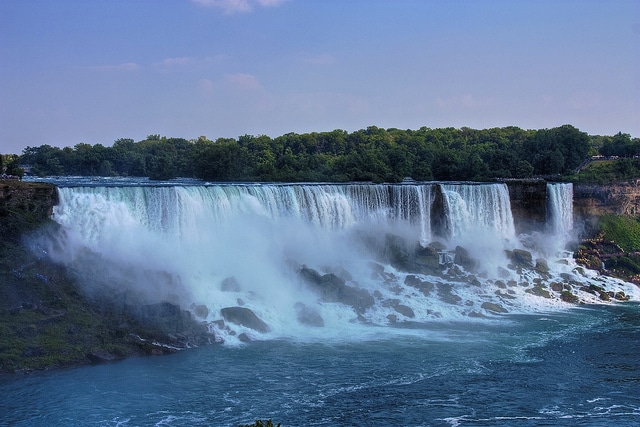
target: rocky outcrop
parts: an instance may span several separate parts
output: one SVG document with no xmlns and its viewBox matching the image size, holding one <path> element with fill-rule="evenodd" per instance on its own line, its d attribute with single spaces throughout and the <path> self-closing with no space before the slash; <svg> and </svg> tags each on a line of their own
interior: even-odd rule
<svg viewBox="0 0 640 427">
<path fill-rule="evenodd" d="M 50 184 L 42 183 L 31 183 L 13 180 L 0 180 L 0 233 L 1 241 L 5 242 L 9 240 L 17 242 L 23 233 L 40 226 L 50 218 L 54 207 L 58 200 L 56 187 Z"/>
<path fill-rule="evenodd" d="M 269 326 L 263 321 L 250 309 L 243 307 L 239 307 L 234 307 L 221 308 L 221 314 L 224 320 L 256 331 L 262 333 L 270 332 Z"/>
<path fill-rule="evenodd" d="M 540 180 L 516 180 L 512 181 L 505 181 L 508 188 L 512 214 L 514 218 L 514 224 L 518 233 L 526 232 L 533 229 L 539 229 L 545 224 L 547 205 L 546 181 Z"/>
<path fill-rule="evenodd" d="M 345 280 L 332 273 L 322 275 L 313 269 L 304 266 L 300 269 L 299 274 L 320 297 L 323 302 L 338 302 L 353 307 L 358 314 L 362 314 L 375 303 L 374 297 L 366 290 L 347 285 Z"/>
<path fill-rule="evenodd" d="M 598 217 L 607 214 L 627 215 L 636 216 L 640 214 L 640 182 L 635 181 L 631 182 L 604 185 L 588 184 L 574 184 L 573 191 L 573 196 L 574 216 L 585 224 L 585 233 L 590 236 L 596 228 Z"/>
</svg>

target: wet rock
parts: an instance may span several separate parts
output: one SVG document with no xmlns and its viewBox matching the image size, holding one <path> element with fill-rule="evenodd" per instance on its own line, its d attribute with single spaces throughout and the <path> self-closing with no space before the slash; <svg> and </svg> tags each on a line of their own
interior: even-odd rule
<svg viewBox="0 0 640 427">
<path fill-rule="evenodd" d="M 324 327 L 324 321 L 321 315 L 313 308 L 309 307 L 299 301 L 294 307 L 296 309 L 298 322 L 309 326 L 320 327 Z"/>
<path fill-rule="evenodd" d="M 405 305 L 401 304 L 396 304 L 398 305 L 393 306 L 394 310 L 399 313 L 406 317 L 410 318 L 414 318 L 415 314 L 413 310 L 409 307 Z"/>
<path fill-rule="evenodd" d="M 242 342 L 247 343 L 252 341 L 251 337 L 247 334 L 245 333 L 241 333 L 238 337 L 238 339 Z"/>
<path fill-rule="evenodd" d="M 458 245 L 455 249 L 454 263 L 462 267 L 467 271 L 474 271 L 477 267 L 479 265 L 479 261 L 476 259 L 471 257 L 466 249 Z"/>
<path fill-rule="evenodd" d="M 570 303 L 577 304 L 579 303 L 579 299 L 578 297 L 567 290 L 561 292 L 561 297 L 560 295 L 561 300 Z"/>
<path fill-rule="evenodd" d="M 548 263 L 545 259 L 539 258 L 536 260 L 536 264 L 535 268 L 541 273 L 545 274 L 549 273 L 550 269 L 549 268 Z"/>
<path fill-rule="evenodd" d="M 115 361 L 119 359 L 116 355 L 104 349 L 97 349 L 87 354 L 87 358 L 93 363 L 105 363 Z"/>
<path fill-rule="evenodd" d="M 241 290 L 240 284 L 239 284 L 237 280 L 234 276 L 227 277 L 229 278 L 224 279 L 222 283 L 221 284 L 221 291 L 226 292 L 240 292 Z"/>
<path fill-rule="evenodd" d="M 493 303 L 489 302 L 484 302 L 481 306 L 481 308 L 494 313 L 508 313 L 508 310 L 507 310 L 498 304 Z"/>
<path fill-rule="evenodd" d="M 616 300 L 623 301 L 627 301 L 631 298 L 622 291 L 620 291 L 615 293 L 614 292 L 614 297 Z"/>
<path fill-rule="evenodd" d="M 327 302 L 339 302 L 353 307 L 358 314 L 362 314 L 376 302 L 374 298 L 367 290 L 346 285 L 345 281 L 332 273 L 321 275 L 316 271 L 303 265 L 299 273 L 302 278 L 311 286 L 313 290 L 319 294 L 322 301 Z"/>
<path fill-rule="evenodd" d="M 200 318 L 205 319 L 208 317 L 209 313 L 209 308 L 205 305 L 202 304 L 198 305 L 192 304 L 192 308 L 193 312 L 196 316 Z"/>
<path fill-rule="evenodd" d="M 437 270 L 441 270 L 440 260 L 440 256 L 438 250 L 430 246 L 426 247 L 418 246 L 415 251 L 415 263 L 418 269 Z"/>
<path fill-rule="evenodd" d="M 404 281 L 405 285 L 412 287 L 420 291 L 423 295 L 428 296 L 435 288 L 435 284 L 421 280 L 420 278 L 414 275 L 407 275 Z"/>
<path fill-rule="evenodd" d="M 221 310 L 221 314 L 225 321 L 237 324 L 262 333 L 270 332 L 269 326 L 263 321 L 250 309 L 243 307 L 227 307 L 222 309 Z"/>
<path fill-rule="evenodd" d="M 562 283 L 556 282 L 552 282 L 550 285 L 551 289 L 556 292 L 562 292 L 564 288 L 564 286 Z"/>
<path fill-rule="evenodd" d="M 551 295 L 548 290 L 541 286 L 541 285 L 537 285 L 532 288 L 524 290 L 526 292 L 533 295 L 546 298 L 551 298 Z"/>
<path fill-rule="evenodd" d="M 437 283 L 436 288 L 437 286 L 437 292 L 440 299 L 444 302 L 450 304 L 458 304 L 463 299 L 452 292 L 453 285 L 445 283 Z"/>
<path fill-rule="evenodd" d="M 515 249 L 511 251 L 505 251 L 506 255 L 516 264 L 516 266 L 528 268 L 533 268 L 533 261 L 531 252 L 521 249 Z"/>
<path fill-rule="evenodd" d="M 388 234 L 385 237 L 385 242 L 384 257 L 389 263 L 397 268 L 407 271 L 411 268 L 411 254 L 407 246 L 407 242 L 401 237 L 396 235 Z"/>
</svg>

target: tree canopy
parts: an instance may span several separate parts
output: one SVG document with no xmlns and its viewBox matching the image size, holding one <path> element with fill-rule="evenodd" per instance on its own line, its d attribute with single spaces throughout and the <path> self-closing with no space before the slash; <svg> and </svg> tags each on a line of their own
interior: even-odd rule
<svg viewBox="0 0 640 427">
<path fill-rule="evenodd" d="M 264 135 L 243 135 L 236 139 L 223 137 L 213 141 L 203 136 L 193 140 L 166 137 L 154 134 L 141 141 L 124 138 L 116 140 L 111 147 L 81 143 L 71 147 L 59 148 L 46 145 L 25 148 L 20 158 L 21 164 L 30 164 L 34 173 L 40 175 L 134 176 L 155 179 L 169 179 L 177 177 L 191 177 L 211 181 L 235 181 L 342 182 L 353 181 L 398 182 L 408 177 L 418 180 L 490 180 L 498 178 L 523 178 L 569 174 L 591 155 L 623 156 L 630 157 L 640 154 L 640 140 L 621 133 L 614 136 L 591 136 L 570 125 L 564 125 L 553 129 L 524 130 L 514 126 L 479 130 L 467 128 L 422 128 L 415 130 L 385 129 L 372 126 L 351 133 L 338 129 L 329 132 L 289 133 L 274 138 Z"/>
</svg>

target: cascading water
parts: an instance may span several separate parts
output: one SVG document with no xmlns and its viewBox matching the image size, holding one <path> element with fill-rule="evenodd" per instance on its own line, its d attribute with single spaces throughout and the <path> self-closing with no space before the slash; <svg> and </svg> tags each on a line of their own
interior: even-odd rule
<svg viewBox="0 0 640 427">
<path fill-rule="evenodd" d="M 573 231 L 573 185 L 570 183 L 548 183 L 546 188 L 548 200 L 547 207 L 547 224 L 553 235 L 563 237 L 567 239 Z"/>
<path fill-rule="evenodd" d="M 282 336 L 292 337 L 349 336 L 354 328 L 361 337 L 366 324 L 388 325 L 409 320 L 419 322 L 490 317 L 499 312 L 522 312 L 565 305 L 558 297 L 545 298 L 530 289 L 572 276 L 584 283 L 595 280 L 595 272 L 578 273 L 571 259 L 541 269 L 536 267 L 537 252 L 516 251 L 524 245 L 515 234 L 507 187 L 503 184 L 454 184 L 421 183 L 394 185 L 272 184 L 60 187 L 60 200 L 53 217 L 63 227 L 48 243 L 48 253 L 56 260 L 66 264 L 86 283 L 89 292 L 106 292 L 124 300 L 151 302 L 169 300 L 186 308 L 204 304 L 208 309 L 207 322 L 221 319 L 222 308 L 240 306 L 250 309 L 271 328 L 266 335 L 229 321 L 217 331 L 221 339 L 230 340 L 243 330 L 254 338 Z M 550 185 L 552 235 L 570 230 L 570 185 Z M 432 223 L 445 221 L 449 232 L 448 238 L 432 237 Z M 619 281 L 611 281 L 611 286 L 633 295 L 634 289 Z M 313 325 L 300 320 L 310 317 L 323 320 Z M 435 203 L 437 189 L 445 202 Z"/>
</svg>

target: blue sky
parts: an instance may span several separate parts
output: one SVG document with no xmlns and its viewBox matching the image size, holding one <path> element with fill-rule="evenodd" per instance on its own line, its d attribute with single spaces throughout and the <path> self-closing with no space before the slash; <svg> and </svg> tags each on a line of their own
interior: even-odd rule
<svg viewBox="0 0 640 427">
<path fill-rule="evenodd" d="M 640 2 L 636 0 L 366 0 L 1 0 L 0 5 L 0 152 L 20 153 L 25 146 L 73 146 L 80 143 L 111 145 L 116 138 L 143 139 L 150 134 L 191 139 L 203 135 L 211 139 L 264 134 L 274 137 L 290 132 L 299 133 L 340 129 L 352 131 L 372 125 L 405 129 L 449 127 L 491 128 L 512 125 L 527 129 L 551 128 L 569 123 L 590 134 L 613 135 L 619 131 L 640 137 Z"/>
</svg>

